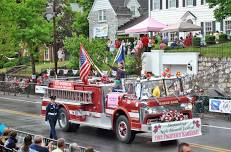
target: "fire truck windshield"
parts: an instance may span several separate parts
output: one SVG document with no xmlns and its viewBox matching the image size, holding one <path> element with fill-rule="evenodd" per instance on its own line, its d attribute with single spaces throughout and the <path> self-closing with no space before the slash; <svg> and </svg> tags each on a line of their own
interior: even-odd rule
<svg viewBox="0 0 231 152">
<path fill-rule="evenodd" d="M 140 99 L 147 99 L 151 97 L 161 97 L 170 96 L 181 95 L 179 94 L 183 93 L 183 88 L 181 79 L 158 79 L 156 80 L 138 81 L 137 80 L 134 84 L 134 81 L 132 82 L 127 81 L 125 84 L 125 87 L 129 95 L 130 94 L 136 94 L 137 98 Z"/>
</svg>

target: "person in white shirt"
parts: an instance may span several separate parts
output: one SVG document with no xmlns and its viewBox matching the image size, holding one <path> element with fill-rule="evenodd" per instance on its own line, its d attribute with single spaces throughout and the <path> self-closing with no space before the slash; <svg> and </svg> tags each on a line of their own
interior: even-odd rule
<svg viewBox="0 0 231 152">
<path fill-rule="evenodd" d="M 57 141 L 57 149 L 56 149 L 51 152 L 64 152 L 65 144 L 65 140 L 63 138 L 59 138 Z"/>
</svg>

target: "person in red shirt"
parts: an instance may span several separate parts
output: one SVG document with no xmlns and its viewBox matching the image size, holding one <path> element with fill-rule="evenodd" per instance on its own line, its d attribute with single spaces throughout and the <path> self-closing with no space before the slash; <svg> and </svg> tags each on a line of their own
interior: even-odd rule
<svg viewBox="0 0 231 152">
<path fill-rule="evenodd" d="M 118 49 L 119 49 L 121 44 L 120 40 L 116 39 L 115 42 L 115 48 Z"/>
<path fill-rule="evenodd" d="M 143 44 L 144 50 L 144 52 L 148 52 L 148 47 L 149 39 L 147 35 L 144 35 L 141 40 Z"/>
</svg>

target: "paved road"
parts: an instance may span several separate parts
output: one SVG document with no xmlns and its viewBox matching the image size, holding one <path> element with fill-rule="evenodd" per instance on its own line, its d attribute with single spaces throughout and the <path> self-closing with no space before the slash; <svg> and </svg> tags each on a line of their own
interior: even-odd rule
<svg viewBox="0 0 231 152">
<path fill-rule="evenodd" d="M 112 131 L 110 131 L 88 127 L 83 125 L 77 132 L 73 133 L 66 133 L 62 132 L 59 128 L 57 128 L 59 137 L 64 137 L 69 142 L 76 142 L 82 146 L 91 146 L 102 152 L 167 152 L 173 152 L 177 151 L 177 142 L 161 143 L 151 143 L 151 139 L 146 137 L 140 136 L 136 137 L 135 141 L 129 145 L 120 143 L 114 135 Z M 6 123 L 9 126 L 23 131 L 27 131 L 36 134 L 48 135 L 49 129 L 39 115 L 40 111 L 40 104 L 41 100 L 38 98 L 29 98 L 6 96 L 0 96 L 0 122 Z M 227 121 L 214 119 L 210 118 L 206 118 L 203 122 L 203 136 L 185 139 L 178 141 L 179 142 L 186 142 L 191 143 L 194 152 L 231 152 L 231 123 Z"/>
</svg>

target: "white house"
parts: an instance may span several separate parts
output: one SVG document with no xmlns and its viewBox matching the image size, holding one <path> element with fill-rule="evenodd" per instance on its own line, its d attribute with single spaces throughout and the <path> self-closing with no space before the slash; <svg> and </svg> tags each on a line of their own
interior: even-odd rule
<svg viewBox="0 0 231 152">
<path fill-rule="evenodd" d="M 221 31 L 230 35 L 231 33 L 231 18 L 228 18 L 220 22 L 217 22 L 214 17 L 214 12 L 213 14 L 214 9 L 209 8 L 208 3 L 207 5 L 206 0 L 150 0 L 151 16 L 157 20 L 168 25 L 176 23 L 182 21 L 186 21 L 191 23 L 196 24 L 202 27 L 201 33 L 204 35 L 210 32 Z M 174 33 L 170 34 L 170 39 L 174 38 Z"/>
<path fill-rule="evenodd" d="M 142 67 L 143 70 L 149 72 L 151 72 L 157 76 L 161 76 L 161 75 L 165 68 L 169 68 L 171 72 L 171 74 L 175 76 L 177 72 L 181 72 L 184 75 L 188 75 L 197 74 L 198 72 L 198 63 L 199 53 L 193 52 L 188 52 L 170 53 L 166 53 L 162 50 L 157 51 L 157 50 L 150 52 L 146 52 L 143 54 Z M 188 67 L 190 66 L 191 68 Z"/>
</svg>

